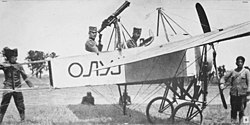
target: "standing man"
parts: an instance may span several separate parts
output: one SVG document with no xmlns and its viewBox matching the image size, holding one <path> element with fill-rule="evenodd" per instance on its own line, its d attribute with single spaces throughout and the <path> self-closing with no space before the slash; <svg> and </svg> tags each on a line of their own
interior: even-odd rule
<svg viewBox="0 0 250 125">
<path fill-rule="evenodd" d="M 86 42 L 85 45 L 85 49 L 90 52 L 94 52 L 98 54 L 99 54 L 102 49 L 102 45 L 99 43 L 97 46 L 97 42 L 96 44 L 95 39 L 97 35 L 97 27 L 89 26 L 89 38 Z"/>
<path fill-rule="evenodd" d="M 32 83 L 26 78 L 28 78 L 23 69 L 22 65 L 18 65 L 17 60 L 18 53 L 17 49 L 13 49 L 13 50 L 6 47 L 3 50 L 3 56 L 4 56 L 6 61 L 1 64 L 0 65 L 0 69 L 3 70 L 5 77 L 5 79 L 3 83 L 4 85 L 3 89 L 10 89 L 15 90 L 15 88 L 21 88 L 22 84 L 21 83 L 21 75 L 22 77 L 29 87 L 34 87 Z M 21 121 L 24 121 L 25 119 L 25 111 L 24 100 L 22 92 L 12 91 L 4 91 L 3 93 L 1 105 L 0 110 L 0 124 L 2 121 L 4 116 L 11 99 L 12 95 L 13 96 L 15 104 L 17 108 L 20 115 Z"/>
<path fill-rule="evenodd" d="M 224 85 L 226 81 L 230 81 L 231 85 L 230 91 L 230 95 L 231 113 L 231 122 L 233 123 L 237 123 L 237 112 L 239 112 L 239 122 L 240 124 L 244 115 L 244 111 L 246 107 L 247 103 L 247 96 L 249 96 L 248 94 L 250 91 L 250 84 L 249 86 L 250 78 L 250 72 L 248 69 L 244 68 L 243 67 L 245 60 L 246 59 L 242 56 L 238 56 L 236 59 L 236 62 L 237 68 L 230 72 L 225 74 L 226 75 L 222 77 L 220 81 L 221 85 L 221 88 L 225 88 Z"/>
<path fill-rule="evenodd" d="M 131 98 L 125 90 L 122 96 L 122 97 L 119 98 L 119 105 L 124 105 L 122 104 L 126 103 L 126 105 L 131 105 L 132 103 L 131 102 Z M 126 97 L 126 101 L 125 99 Z"/>
<path fill-rule="evenodd" d="M 84 96 L 82 99 L 81 105 L 82 104 L 91 105 L 95 105 L 94 101 L 95 101 L 93 96 L 92 96 L 91 92 L 87 92 L 87 96 Z"/>
<path fill-rule="evenodd" d="M 142 29 L 140 28 L 138 28 L 134 27 L 133 30 L 133 34 L 131 38 L 132 39 L 127 40 L 126 43 L 128 48 L 131 48 L 138 47 L 137 42 L 138 39 L 140 38 Z"/>
</svg>

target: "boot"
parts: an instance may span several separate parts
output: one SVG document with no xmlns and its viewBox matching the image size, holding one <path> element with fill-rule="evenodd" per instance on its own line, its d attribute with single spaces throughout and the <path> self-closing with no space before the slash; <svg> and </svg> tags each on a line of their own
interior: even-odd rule
<svg viewBox="0 0 250 125">
<path fill-rule="evenodd" d="M 241 124 L 243 120 L 244 112 L 245 111 L 240 111 L 239 114 L 239 124 Z"/>
<path fill-rule="evenodd" d="M 25 121 L 25 114 L 23 113 L 20 114 L 21 122 Z"/>
<path fill-rule="evenodd" d="M 237 123 L 237 119 L 231 119 L 231 123 L 232 125 L 236 125 Z"/>
</svg>

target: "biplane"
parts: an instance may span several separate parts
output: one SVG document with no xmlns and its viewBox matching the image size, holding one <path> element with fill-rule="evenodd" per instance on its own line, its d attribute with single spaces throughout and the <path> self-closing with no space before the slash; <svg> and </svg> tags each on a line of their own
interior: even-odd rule
<svg viewBox="0 0 250 125">
<path fill-rule="evenodd" d="M 75 56 L 64 58 L 56 58 L 51 60 L 30 62 L 21 64 L 38 63 L 48 62 L 49 67 L 50 85 L 53 88 L 77 87 L 82 86 L 107 85 L 117 85 L 118 87 L 120 97 L 123 97 L 121 87 L 124 87 L 124 92 L 127 92 L 127 85 L 150 84 L 158 84 L 165 88 L 164 94 L 151 100 L 146 107 L 146 112 L 147 118 L 150 123 L 187 123 L 202 124 L 203 117 L 202 112 L 207 106 L 207 99 L 209 79 L 209 72 L 212 66 L 212 65 L 207 56 L 208 51 L 213 51 L 213 66 L 217 75 L 216 54 L 214 43 L 222 42 L 250 35 L 250 22 L 246 22 L 217 30 L 211 31 L 205 12 L 201 5 L 197 2 L 196 7 L 201 24 L 204 33 L 200 35 L 194 36 L 181 40 L 158 45 L 154 45 L 150 43 L 156 43 L 159 38 L 152 35 L 145 41 L 146 42 L 145 46 L 133 48 L 122 48 L 121 45 L 125 43 L 125 39 L 123 39 L 121 29 L 124 28 L 117 16 L 131 4 L 126 0 L 123 5 L 119 8 L 110 16 L 104 20 L 98 32 L 100 34 L 107 27 L 113 25 L 113 30 L 111 38 L 115 34 L 114 42 L 116 49 L 111 51 L 105 51 L 99 54 L 93 53 L 79 56 Z M 190 76 L 187 75 L 186 50 L 190 49 L 195 47 L 196 59 L 195 58 L 197 74 Z M 164 20 L 168 21 L 168 17 L 161 8 L 157 8 L 158 16 L 157 29 L 159 29 L 160 20 Z M 225 100 L 223 96 L 223 90 L 218 87 L 220 90 L 223 104 L 226 109 Z M 124 115 L 126 113 L 126 101 L 123 102 Z M 200 51 L 199 47 L 204 48 Z M 170 98 L 170 92 L 172 95 Z"/>
</svg>

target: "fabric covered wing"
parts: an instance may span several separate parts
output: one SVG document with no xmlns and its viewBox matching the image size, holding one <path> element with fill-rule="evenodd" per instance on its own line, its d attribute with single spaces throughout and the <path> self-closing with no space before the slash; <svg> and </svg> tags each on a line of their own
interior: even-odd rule
<svg viewBox="0 0 250 125">
<path fill-rule="evenodd" d="M 113 61 L 106 65 L 97 69 L 98 70 L 119 65 L 122 65 L 135 62 L 142 60 L 147 59 L 154 57 L 172 53 L 191 48 L 204 45 L 205 44 L 220 42 L 228 40 L 242 37 L 250 35 L 250 22 L 246 22 L 241 24 L 231 26 L 223 29 L 217 30 L 200 35 L 196 36 L 186 39 L 174 42 L 169 42 L 169 43 L 142 50 L 144 51 L 139 51 L 135 53 L 129 55 L 123 56 L 121 58 L 113 60 Z M 132 49 L 136 49 L 138 48 L 134 48 Z"/>
</svg>

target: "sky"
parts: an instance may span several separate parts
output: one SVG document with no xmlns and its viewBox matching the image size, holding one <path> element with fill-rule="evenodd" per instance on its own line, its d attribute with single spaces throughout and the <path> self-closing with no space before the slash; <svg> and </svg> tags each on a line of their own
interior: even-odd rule
<svg viewBox="0 0 250 125">
<path fill-rule="evenodd" d="M 2 0 L 0 3 L 0 49 L 6 46 L 13 48 L 18 48 L 19 52 L 18 62 L 23 62 L 29 50 L 37 50 L 47 52 L 54 52 L 61 57 L 88 54 L 84 48 L 84 44 L 88 38 L 88 26 L 97 26 L 99 29 L 102 21 L 108 17 L 126 1 L 124 0 L 18 0 Z M 133 26 L 143 28 L 142 37 L 148 37 L 148 31 L 152 30 L 154 35 L 156 35 L 157 8 L 161 7 L 167 15 L 181 26 L 192 36 L 197 35 L 202 33 L 202 31 L 195 8 L 195 3 L 197 2 L 201 3 L 205 10 L 212 30 L 218 29 L 232 25 L 250 21 L 250 0 L 241 1 L 243 0 L 193 0 L 130 0 L 130 6 L 123 11 L 119 16 L 121 22 L 131 34 Z M 235 58 L 239 55 L 246 56 L 246 65 L 250 66 L 250 37 L 247 37 L 216 44 L 216 49 L 218 54 L 217 59 L 217 65 L 225 65 L 227 69 L 231 69 L 235 67 Z M 104 46 L 104 50 L 106 50 L 109 42 L 112 27 L 108 27 L 102 32 L 103 36 L 102 42 Z M 182 33 L 174 35 L 170 29 L 168 32 L 171 40 L 174 40 L 183 38 Z M 160 43 L 167 43 L 166 39 L 159 41 L 153 41 Z M 161 28 L 160 35 L 164 37 L 164 35 Z M 180 30 L 176 27 L 177 31 Z"/>
</svg>

